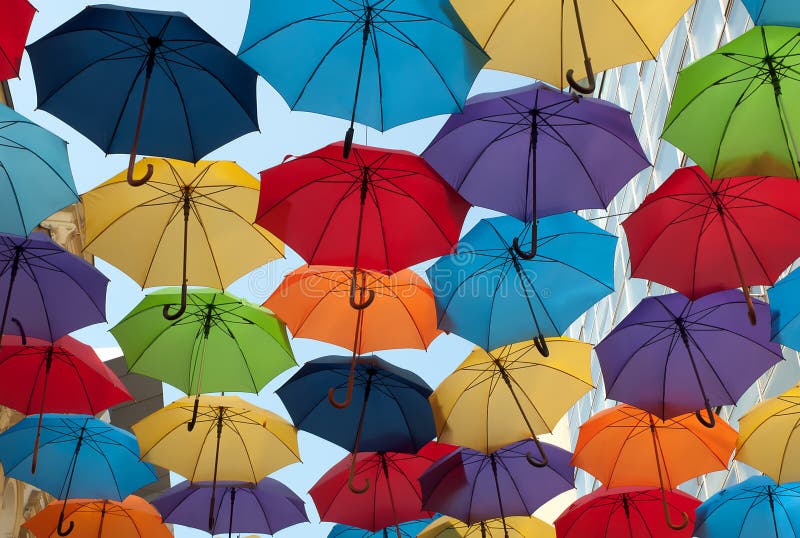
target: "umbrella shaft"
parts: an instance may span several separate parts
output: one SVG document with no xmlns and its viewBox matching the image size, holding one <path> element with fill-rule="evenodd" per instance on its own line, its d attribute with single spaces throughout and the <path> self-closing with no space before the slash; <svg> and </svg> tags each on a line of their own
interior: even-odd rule
<svg viewBox="0 0 800 538">
<path fill-rule="evenodd" d="M 8 316 L 14 283 L 17 276 L 22 251 L 22 247 L 16 247 L 15 253 L 10 272 L 9 286 L 8 287 L 2 320 L 0 327 L 0 335 L 5 334 L 5 330 Z"/>
<path fill-rule="evenodd" d="M 397 538 L 402 538 L 398 520 L 393 492 L 391 486 L 388 464 L 386 460 L 385 454 L 381 454 L 381 466 L 387 485 L 387 490 L 389 497 L 393 520 L 397 536 Z"/>
<path fill-rule="evenodd" d="M 363 73 L 363 68 L 367 44 L 368 43 L 372 22 L 372 7 L 368 6 L 366 9 L 362 39 L 362 45 L 358 71 L 354 99 L 352 110 L 350 127 L 353 128 L 356 114 L 361 82 Z"/>
</svg>

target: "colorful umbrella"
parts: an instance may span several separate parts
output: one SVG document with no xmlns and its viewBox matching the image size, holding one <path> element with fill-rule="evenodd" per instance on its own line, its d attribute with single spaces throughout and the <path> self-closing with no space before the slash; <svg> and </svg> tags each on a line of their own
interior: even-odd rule
<svg viewBox="0 0 800 538">
<path fill-rule="evenodd" d="M 791 262 L 800 255 L 800 183 L 774 177 L 742 177 L 713 181 L 699 167 L 679 168 L 657 190 L 646 197 L 639 208 L 623 222 L 630 250 L 631 276 L 653 280 L 695 299 L 711 293 L 741 286 L 746 294 L 751 322 L 756 323 L 748 286 L 772 284 Z"/>
<path fill-rule="evenodd" d="M 495 519 L 469 524 L 464 523 L 454 518 L 444 516 L 434 521 L 420 533 L 417 538 L 556 538 L 555 531 L 552 526 L 537 518 L 533 517 L 514 516 L 503 519 Z"/>
<path fill-rule="evenodd" d="M 530 225 L 508 216 L 482 220 L 461 239 L 455 253 L 441 258 L 427 271 L 436 299 L 436 305 L 440 329 L 459 335 L 487 350 L 532 339 L 543 356 L 549 356 L 545 337 L 561 335 L 573 321 L 596 302 L 614 290 L 614 256 L 617 238 L 571 212 L 539 219 L 536 257 L 529 261 L 517 255 L 512 245 L 515 238 L 530 249 Z"/>
<path fill-rule="evenodd" d="M 693 301 L 678 293 L 643 299 L 595 348 L 603 375 L 607 398 L 630 404 L 666 420 L 695 410 L 698 420 L 708 427 L 714 427 L 715 417 L 712 406 L 734 405 L 742 395 L 763 373 L 783 359 L 779 345 L 769 341 L 769 305 L 755 300 L 759 321 L 755 327 L 738 314 L 746 300 L 739 290 L 729 290 L 708 295 Z M 709 416 L 707 420 L 697 410 L 704 408 Z"/>
<path fill-rule="evenodd" d="M 37 9 L 26 0 L 8 0 L 3 7 L 3 16 L 0 20 L 0 81 L 20 76 L 20 66 L 29 30 Z"/>
<path fill-rule="evenodd" d="M 601 487 L 588 495 L 581 497 L 567 508 L 554 522 L 558 538 L 634 538 L 638 537 L 659 538 L 692 538 L 695 518 L 695 510 L 700 504 L 699 500 L 679 490 L 673 490 L 666 492 L 667 503 L 672 516 L 680 517 L 682 513 L 687 514 L 690 524 L 678 531 L 669 527 L 660 513 L 662 509 L 661 492 L 657 489 L 642 487 L 623 487 L 611 489 Z"/>
<path fill-rule="evenodd" d="M 431 396 L 439 441 L 490 453 L 506 445 L 532 437 L 537 444 L 540 462 L 531 458 L 531 463 L 547 462 L 536 433 L 550 433 L 556 424 L 572 405 L 593 388 L 590 367 L 591 345 L 565 338 L 546 339 L 551 357 L 544 359 L 532 341 L 522 342 L 488 352 L 477 346 L 454 372 L 444 379 Z"/>
<path fill-rule="evenodd" d="M 181 482 L 160 495 L 153 503 L 163 517 L 165 522 L 208 531 L 213 535 L 227 533 L 230 538 L 232 533 L 253 532 L 265 534 L 273 534 L 288 527 L 308 521 L 304 501 L 285 485 L 274 479 L 267 477 L 254 484 L 234 482 L 217 482 L 216 487 L 207 482 Z M 208 527 L 203 512 L 210 502 L 214 502 L 214 527 Z M 213 495 L 216 501 L 210 501 Z"/>
<path fill-rule="evenodd" d="M 792 0 L 742 0 L 755 24 L 761 26 L 773 25 L 782 26 L 800 26 L 800 6 Z"/>
<path fill-rule="evenodd" d="M 774 287 L 768 290 L 769 303 L 772 317 L 771 324 L 772 339 L 776 342 L 794 349 L 800 349 L 800 307 L 798 299 L 800 292 L 798 285 L 800 281 L 800 271 L 795 270 L 777 282 Z"/>
<path fill-rule="evenodd" d="M 326 538 L 389 538 L 389 527 L 375 532 L 359 528 L 341 524 L 336 524 Z M 399 529 L 401 538 L 417 538 L 418 534 L 432 522 L 436 520 L 436 516 L 430 518 L 408 521 L 395 526 Z"/>
<path fill-rule="evenodd" d="M 28 47 L 36 82 L 38 107 L 58 117 L 83 134 L 107 153 L 130 153 L 129 168 L 123 176 L 131 185 L 141 185 L 154 174 L 152 165 L 138 180 L 133 177 L 136 151 L 194 162 L 220 146 L 240 136 L 258 129 L 256 102 L 256 73 L 182 13 L 146 10 L 107 5 L 89 7 Z"/>
<path fill-rule="evenodd" d="M 353 352 L 345 400 L 341 403 L 334 399 L 335 388 L 331 387 L 328 392 L 329 401 L 339 409 L 350 405 L 352 397 L 356 359 L 360 355 L 373 351 L 402 348 L 425 349 L 442 332 L 437 328 L 433 292 L 421 277 L 410 270 L 403 270 L 390 276 L 368 271 L 358 271 L 355 279 L 359 281 L 359 300 L 363 302 L 367 295 L 372 298 L 367 308 L 353 308 L 351 291 L 355 273 L 347 268 L 322 266 L 314 267 L 303 266 L 285 277 L 278 288 L 264 304 L 285 322 L 294 337 L 316 339 L 349 349 Z"/>
<path fill-rule="evenodd" d="M 796 135 L 800 134 L 795 111 L 800 104 L 796 97 L 800 88 L 800 58 L 794 53 L 800 42 L 800 28 L 762 27 L 755 28 L 680 71 L 662 137 L 682 150 L 714 179 L 732 176 L 766 175 L 800 178 L 799 156 Z"/>
<path fill-rule="evenodd" d="M 334 0 L 304 0 L 299 2 L 267 3 L 252 2 L 239 56 L 259 72 L 283 97 L 291 109 L 325 114 L 351 120 L 344 148 L 344 158 L 348 156 L 356 121 L 383 131 L 395 126 L 430 116 L 460 111 L 472 83 L 488 58 L 448 2 L 421 3 L 414 0 L 374 1 L 343 4 Z"/>
<path fill-rule="evenodd" d="M 196 164 L 164 159 L 143 159 L 136 164 L 136 168 L 152 168 L 153 172 L 147 188 L 129 189 L 124 171 L 83 195 L 86 217 L 85 250 L 109 262 L 127 274 L 143 287 L 167 285 L 182 285 L 182 293 L 179 310 L 171 314 L 169 305 L 164 305 L 164 317 L 171 320 L 178 319 L 186 309 L 187 285 L 209 286 L 222 289 L 253 269 L 283 256 L 283 244 L 271 234 L 251 223 L 257 204 L 259 182 L 235 163 L 224 161 L 201 161 Z"/>
<path fill-rule="evenodd" d="M 689 520 L 687 512 L 682 513 L 683 521 L 677 524 L 673 522 L 668 502 L 667 491 L 694 477 L 713 471 L 726 469 L 736 441 L 737 432 L 721 419 L 714 429 L 707 429 L 696 420 L 693 413 L 663 421 L 654 415 L 629 405 L 620 405 L 598 412 L 581 426 L 572 464 L 593 475 L 607 487 L 632 486 L 659 487 L 665 521 L 673 530 L 681 530 L 687 527 Z"/>
</svg>

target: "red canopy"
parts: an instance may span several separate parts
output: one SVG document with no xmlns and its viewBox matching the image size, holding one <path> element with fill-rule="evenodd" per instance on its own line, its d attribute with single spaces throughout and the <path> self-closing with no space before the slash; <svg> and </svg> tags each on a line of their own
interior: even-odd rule
<svg viewBox="0 0 800 538">
<path fill-rule="evenodd" d="M 36 9 L 26 0 L 4 0 L 3 5 L 2 16 L 0 16 L 0 80 L 5 80 L 19 76 L 19 71 L 25 45 L 29 31 Z"/>
</svg>

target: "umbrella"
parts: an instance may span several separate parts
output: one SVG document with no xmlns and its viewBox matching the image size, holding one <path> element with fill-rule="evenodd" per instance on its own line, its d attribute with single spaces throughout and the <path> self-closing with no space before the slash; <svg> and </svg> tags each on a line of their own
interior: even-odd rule
<svg viewBox="0 0 800 538">
<path fill-rule="evenodd" d="M 42 420 L 39 456 L 39 471 L 34 475 L 31 469 L 32 454 L 29 450 L 38 429 L 39 417 L 35 415 L 27 417 L 0 435 L 0 459 L 5 474 L 44 490 L 59 499 L 63 499 L 57 525 L 57 531 L 60 536 L 67 536 L 75 526 L 74 520 L 64 527 L 68 498 L 92 498 L 121 500 L 144 485 L 154 482 L 157 478 L 152 466 L 139 460 L 139 449 L 136 437 L 130 433 L 90 416 L 80 415 L 46 414 Z"/>
<path fill-rule="evenodd" d="M 659 538 L 692 538 L 695 518 L 695 510 L 700 504 L 699 500 L 679 490 L 673 490 L 666 492 L 667 503 L 671 514 L 678 517 L 685 512 L 689 518 L 689 525 L 678 531 L 670 528 L 659 513 L 662 509 L 661 492 L 657 489 L 642 487 L 623 487 L 611 489 L 601 487 L 588 495 L 581 497 L 567 508 L 554 522 L 558 538 L 634 538 L 638 537 Z"/>
<path fill-rule="evenodd" d="M 286 486 L 277 480 L 267 477 L 254 484 L 234 482 L 217 482 L 215 489 L 210 482 L 181 482 L 160 495 L 153 503 L 163 517 L 165 522 L 209 531 L 212 535 L 228 533 L 229 538 L 232 533 L 250 532 L 273 534 L 288 527 L 308 521 L 303 500 Z M 207 527 L 203 516 L 205 507 L 211 502 L 212 493 L 215 498 L 213 527 Z"/>
<path fill-rule="evenodd" d="M 524 249 L 530 247 L 530 225 L 508 216 L 482 220 L 461 239 L 455 253 L 441 258 L 427 272 L 434 293 L 440 328 L 458 335 L 486 349 L 493 349 L 533 338 L 535 345 L 545 357 L 549 355 L 545 337 L 560 336 L 576 318 L 614 289 L 614 256 L 617 238 L 571 212 L 539 219 L 536 257 L 529 261 L 517 255 L 511 243 L 517 237 Z"/>
<path fill-rule="evenodd" d="M 207 528 L 214 528 L 215 495 L 217 480 L 255 483 L 275 470 L 300 461 L 296 429 L 281 417 L 234 396 L 210 396 L 202 395 L 196 413 L 193 399 L 182 398 L 146 417 L 132 426 L 139 440 L 142 460 L 148 461 L 182 475 L 193 482 L 210 481 L 212 485 Z M 183 425 L 192 421 L 197 425 L 190 432 Z"/>
<path fill-rule="evenodd" d="M 259 182 L 232 161 L 201 161 L 196 164 L 164 159 L 143 159 L 135 165 L 140 169 L 146 166 L 154 171 L 146 189 L 129 189 L 124 171 L 82 196 L 86 212 L 86 237 L 85 250 L 109 262 L 127 274 L 143 287 L 167 285 L 182 285 L 180 308 L 172 314 L 168 305 L 164 305 L 164 316 L 171 320 L 179 318 L 185 310 L 188 284 L 224 288 L 248 272 L 283 255 L 283 244 L 272 235 L 251 223 L 256 210 Z"/>
<path fill-rule="evenodd" d="M 675 0 L 668 2 L 656 0 L 640 0 L 622 3 L 614 0 L 564 0 L 546 3 L 532 0 L 516 0 L 488 3 L 483 0 L 453 0 L 453 6 L 491 58 L 487 68 L 517 73 L 541 80 L 561 88 L 568 84 L 578 92 L 590 94 L 595 90 L 594 69 L 603 70 L 638 61 L 655 59 L 663 42 L 692 3 L 692 0 Z M 588 84 L 585 88 L 575 81 L 588 77 Z"/>
<path fill-rule="evenodd" d="M 662 137 L 683 151 L 715 180 L 731 176 L 766 175 L 796 178 L 800 176 L 796 138 L 800 126 L 796 119 L 800 58 L 794 53 L 800 42 L 800 28 L 762 27 L 755 28 L 680 71 Z"/>
<path fill-rule="evenodd" d="M 340 524 L 336 524 L 326 538 L 389 538 L 389 527 L 375 532 L 346 525 Z M 402 523 L 396 526 L 399 529 L 401 538 L 417 538 L 418 534 L 432 522 L 436 520 L 437 516 L 433 518 L 428 518 L 410 521 Z"/>
<path fill-rule="evenodd" d="M 742 0 L 755 24 L 761 26 L 773 25 L 782 26 L 800 26 L 800 6 L 792 0 Z"/>
<path fill-rule="evenodd" d="M 418 2 L 413 0 L 373 1 L 343 4 L 334 0 L 302 0 L 298 2 L 270 3 L 252 3 L 239 55 L 259 72 L 283 97 L 291 109 L 325 114 L 351 120 L 344 148 L 344 158 L 348 156 L 356 121 L 383 131 L 400 124 L 435 115 L 460 111 L 475 78 L 488 58 L 448 2 Z"/>
<path fill-rule="evenodd" d="M 4 298 L 0 295 L 3 312 L 0 324 L 0 334 L 15 334 L 23 337 L 30 336 L 52 342 L 73 331 L 97 323 L 105 322 L 105 303 L 108 278 L 86 261 L 64 249 L 43 233 L 35 232 L 28 237 L 0 234 L 0 290 L 5 290 Z"/>
<path fill-rule="evenodd" d="M 795 270 L 777 282 L 774 287 L 768 289 L 769 303 L 772 317 L 771 324 L 772 339 L 776 342 L 794 349 L 800 349 L 800 312 L 798 298 L 800 291 L 798 287 L 798 279 L 800 279 L 800 271 Z"/>
<path fill-rule="evenodd" d="M 62 208 L 79 201 L 70 166 L 65 141 L 5 105 L 0 105 L 0 167 L 2 171 L 0 185 L 3 201 L 0 213 L 0 232 L 27 235 L 45 219 Z M 4 34 L 1 26 L 14 20 L 0 16 L 0 43 Z M 3 57 L 0 53 L 0 66 Z"/>
<path fill-rule="evenodd" d="M 439 440 L 445 442 L 489 453 L 511 443 L 532 437 L 537 444 L 540 461 L 530 460 L 532 464 L 546 463 L 546 457 L 536 437 L 536 433 L 550 433 L 557 423 L 573 404 L 593 388 L 590 369 L 591 345 L 565 338 L 552 338 L 547 340 L 550 357 L 545 360 L 531 341 L 501 347 L 489 353 L 477 346 L 455 371 L 442 381 L 431 397 Z"/>
<path fill-rule="evenodd" d="M 471 203 L 505 213 L 532 224 L 535 237 L 536 218 L 574 210 L 592 208 L 606 208 L 611 200 L 628 181 L 649 164 L 632 126 L 629 112 L 606 101 L 589 98 L 578 99 L 540 83 L 520 88 L 475 96 L 468 101 L 463 113 L 451 116 L 423 154 L 430 164 Z M 523 253 L 517 244 L 517 254 L 527 259 L 536 253 Z"/>
<path fill-rule="evenodd" d="M 721 419 L 714 429 L 707 429 L 697 421 L 692 413 L 664 421 L 649 413 L 629 405 L 619 405 L 599 412 L 581 425 L 572 463 L 593 475 L 608 488 L 623 486 L 647 486 L 659 488 L 665 521 L 673 530 L 681 530 L 687 527 L 689 520 L 687 512 L 682 512 L 683 522 L 673 523 L 668 502 L 667 491 L 694 477 L 713 471 L 726 469 L 735 444 L 737 432 Z"/>
<path fill-rule="evenodd" d="M 20 66 L 29 30 L 34 16 L 37 10 L 26 0 L 9 0 L 4 3 L 3 10 L 3 16 L 0 20 L 0 80 L 5 80 L 20 76 Z"/>
<path fill-rule="evenodd" d="M 146 10 L 107 5 L 90 6 L 28 47 L 35 78 L 39 108 L 46 110 L 79 131 L 107 153 L 130 153 L 129 170 L 122 176 L 132 185 L 141 185 L 155 173 L 151 164 L 139 179 L 133 179 L 136 151 L 194 162 L 220 146 L 240 136 L 258 129 L 256 102 L 256 73 L 182 13 Z"/>
<path fill-rule="evenodd" d="M 374 532 L 394 525 L 397 538 L 402 538 L 399 525 L 404 522 L 432 517 L 433 513 L 423 508 L 418 477 L 437 459 L 453 451 L 455 447 L 443 444 L 430 443 L 415 454 L 390 452 L 360 452 L 356 458 L 356 478 L 371 487 L 368 493 L 359 493 L 346 486 L 351 482 L 350 473 L 351 463 L 348 458 L 343 459 L 323 475 L 311 489 L 310 493 L 318 510 L 321 520 L 350 525 Z"/>
<path fill-rule="evenodd" d="M 352 398 L 360 405 L 339 409 L 327 399 L 327 390 L 330 386 L 340 393 L 346 392 L 352 357 L 328 356 L 309 361 L 284 384 L 276 392 L 286 407 L 296 427 L 336 444 L 353 453 L 349 486 L 354 489 L 353 480 L 359 451 L 370 452 L 416 452 L 437 435 L 429 399 L 432 390 L 422 379 L 410 371 L 399 368 L 377 357 L 358 358 L 355 366 Z"/>
<path fill-rule="evenodd" d="M 706 426 L 713 427 L 715 420 L 712 406 L 733 405 L 763 373 L 783 359 L 779 345 L 769 341 L 769 305 L 755 300 L 759 321 L 756 326 L 749 325 L 737 312 L 745 303 L 745 297 L 736 289 L 709 294 L 693 302 L 679 293 L 643 299 L 595 348 L 603 375 L 608 398 L 630 404 L 665 419 L 705 408 L 708 415 L 707 420 L 697 411 L 696 416 Z"/>
<path fill-rule="evenodd" d="M 27 415 L 38 414 L 37 434 L 34 442 L 31 472 L 35 474 L 42 421 L 46 413 L 70 413 L 95 415 L 108 408 L 133 398 L 120 380 L 100 359 L 92 348 L 66 335 L 54 343 L 31 339 L 25 342 L 20 338 L 5 335 L 0 350 L 0 404 Z"/>
<path fill-rule="evenodd" d="M 195 393 L 195 408 L 199 403 L 199 395 L 203 393 L 229 391 L 257 393 L 277 375 L 296 364 L 284 325 L 269 311 L 232 295 L 213 289 L 197 289 L 187 294 L 187 307 L 185 313 L 176 320 L 165 319 L 162 313 L 164 307 L 180 301 L 180 289 L 168 288 L 150 294 L 110 331 L 121 347 L 130 371 L 162 380 L 189 394 Z"/>
<path fill-rule="evenodd" d="M 713 538 L 725 536 L 771 536 L 774 531 L 775 538 L 794 538 L 800 526 L 800 483 L 777 485 L 771 478 L 763 476 L 754 476 L 743 482 L 724 489 L 711 497 L 698 508 L 693 536 L 700 538 Z"/>
<path fill-rule="evenodd" d="M 450 517 L 445 516 L 434 521 L 419 534 L 417 538 L 556 538 L 555 531 L 552 526 L 537 518 L 533 517 L 514 516 L 503 519 L 492 519 L 471 524 L 467 524 Z"/>
<path fill-rule="evenodd" d="M 303 266 L 285 277 L 278 288 L 264 304 L 285 322 L 294 337 L 311 338 L 350 349 L 353 353 L 345 398 L 343 402 L 335 400 L 333 386 L 327 391 L 330 402 L 338 408 L 348 407 L 352 398 L 356 360 L 359 355 L 373 351 L 403 348 L 425 349 L 442 332 L 437 328 L 433 292 L 423 279 L 411 270 L 403 270 L 389 276 L 369 271 L 356 271 L 360 289 L 359 298 L 362 302 L 367 294 L 373 298 L 367 308 L 353 308 L 351 290 L 354 272 L 343 267 L 315 266 Z"/>
<path fill-rule="evenodd" d="M 152 505 L 142 498 L 134 495 L 130 495 L 120 502 L 106 499 L 74 499 L 66 502 L 65 517 L 69 518 L 73 524 L 76 522 L 77 531 L 74 537 L 95 538 L 172 538 L 172 533 L 162 521 L 161 516 Z M 58 522 L 59 514 L 59 503 L 55 501 L 21 525 L 39 538 L 55 538 L 60 535 Z"/>
<path fill-rule="evenodd" d="M 751 322 L 755 325 L 755 315 L 748 286 L 772 284 L 791 262 L 800 255 L 800 183 L 774 177 L 739 177 L 713 181 L 699 167 L 679 168 L 654 192 L 648 195 L 637 210 L 623 222 L 630 251 L 631 276 L 653 280 L 695 299 L 711 293 L 741 286 L 746 295 Z"/>
</svg>

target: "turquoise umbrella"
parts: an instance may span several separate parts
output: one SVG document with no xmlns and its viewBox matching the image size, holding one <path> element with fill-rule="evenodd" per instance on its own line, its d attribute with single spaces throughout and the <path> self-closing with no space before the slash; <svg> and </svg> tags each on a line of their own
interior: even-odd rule
<svg viewBox="0 0 800 538">
<path fill-rule="evenodd" d="M 326 538 L 392 538 L 397 535 L 398 530 L 401 538 L 414 538 L 432 522 L 440 516 L 436 515 L 435 517 L 426 519 L 414 520 L 399 524 L 396 528 L 385 528 L 376 532 L 341 524 L 336 524 Z"/>
<path fill-rule="evenodd" d="M 768 292 L 771 315 L 771 337 L 773 341 L 796 350 L 800 350 L 800 270 L 794 270 L 775 284 Z"/>
<path fill-rule="evenodd" d="M 783 26 L 800 26 L 800 3 L 796 0 L 742 0 L 755 24 L 762 26 L 772 25 Z"/>
</svg>

